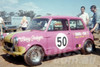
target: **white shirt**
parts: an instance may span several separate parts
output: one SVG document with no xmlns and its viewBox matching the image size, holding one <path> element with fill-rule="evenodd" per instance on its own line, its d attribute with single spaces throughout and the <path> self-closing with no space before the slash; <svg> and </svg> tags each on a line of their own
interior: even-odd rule
<svg viewBox="0 0 100 67">
<path fill-rule="evenodd" d="M 81 12 L 78 16 L 78 17 L 82 18 L 86 25 L 88 18 L 89 20 L 89 16 L 87 12 L 86 14 L 84 11 L 83 15 Z"/>
<path fill-rule="evenodd" d="M 28 22 L 26 21 L 27 22 L 23 22 L 22 27 L 27 27 L 28 26 Z"/>
<path fill-rule="evenodd" d="M 3 20 L 0 16 L 0 24 L 4 23 L 3 22 Z"/>
</svg>

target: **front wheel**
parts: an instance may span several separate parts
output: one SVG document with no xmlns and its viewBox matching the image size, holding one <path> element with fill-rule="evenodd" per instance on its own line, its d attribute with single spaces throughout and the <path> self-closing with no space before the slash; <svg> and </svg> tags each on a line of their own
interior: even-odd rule
<svg viewBox="0 0 100 67">
<path fill-rule="evenodd" d="M 86 40 L 82 49 L 81 50 L 82 53 L 84 54 L 88 54 L 92 53 L 95 48 L 93 41 L 89 40 Z"/>
<path fill-rule="evenodd" d="M 42 48 L 38 46 L 34 46 L 31 48 L 25 53 L 24 58 L 25 62 L 29 65 L 32 66 L 35 65 L 33 66 L 40 65 L 42 61 L 44 56 L 44 52 Z"/>
</svg>

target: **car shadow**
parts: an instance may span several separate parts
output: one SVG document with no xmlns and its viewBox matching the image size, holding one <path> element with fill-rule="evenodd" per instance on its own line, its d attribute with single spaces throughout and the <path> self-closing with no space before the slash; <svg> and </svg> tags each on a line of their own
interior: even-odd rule
<svg viewBox="0 0 100 67">
<path fill-rule="evenodd" d="M 100 45 L 98 49 L 97 47 L 96 50 L 91 54 L 98 55 L 100 56 Z"/>
<path fill-rule="evenodd" d="M 12 63 L 16 65 L 23 65 L 27 67 L 31 67 L 29 66 L 25 63 L 24 58 L 20 56 L 16 57 L 8 56 L 6 54 L 2 54 L 4 55 L 1 55 L 5 60 L 6 61 L 10 63 Z M 68 56 L 73 56 L 81 54 L 82 56 L 82 53 L 78 50 L 79 51 L 70 52 L 58 54 L 50 56 L 48 56 L 44 57 L 43 62 L 49 61 L 52 60 L 59 58 L 70 57 Z M 100 48 L 96 48 L 96 51 L 93 52 L 93 54 L 98 55 L 100 55 Z M 32 65 L 32 67 L 33 67 L 33 66 Z"/>
<path fill-rule="evenodd" d="M 23 57 L 19 56 L 18 57 L 8 56 L 6 54 L 2 54 L 4 55 L 1 55 L 3 59 L 6 59 L 4 60 L 10 63 L 12 63 L 16 65 L 23 65 L 27 67 L 29 67 L 24 61 Z"/>
<path fill-rule="evenodd" d="M 82 52 L 78 50 L 78 51 L 71 52 L 67 53 L 57 54 L 58 55 L 49 56 L 45 57 L 44 62 L 49 60 L 53 60 L 53 59 L 65 57 L 74 56 L 79 54 L 83 55 L 85 55 L 81 53 Z M 100 45 L 99 48 L 96 48 L 95 51 L 94 50 L 91 54 L 98 55 L 100 56 Z M 84 54 L 87 55 L 90 55 L 88 54 Z"/>
<path fill-rule="evenodd" d="M 44 58 L 43 62 L 56 59 L 58 58 L 62 58 L 72 56 L 80 54 L 82 54 L 79 50 L 78 51 L 70 52 L 58 54 L 49 56 L 44 57 Z"/>
<path fill-rule="evenodd" d="M 5 58 L 5 62 L 6 60 L 7 62 L 12 63 L 16 65 L 23 65 L 27 67 L 31 67 L 29 66 L 25 63 L 25 62 L 23 57 L 19 56 L 18 57 L 8 56 L 5 54 L 3 54 L 1 55 L 4 60 Z M 71 56 L 75 55 L 80 54 L 80 51 L 76 51 L 74 52 L 64 53 L 55 55 L 49 56 L 44 57 L 43 62 L 51 60 L 58 58 L 66 57 L 67 56 Z M 33 67 L 33 66 L 32 65 L 32 67 Z"/>
</svg>

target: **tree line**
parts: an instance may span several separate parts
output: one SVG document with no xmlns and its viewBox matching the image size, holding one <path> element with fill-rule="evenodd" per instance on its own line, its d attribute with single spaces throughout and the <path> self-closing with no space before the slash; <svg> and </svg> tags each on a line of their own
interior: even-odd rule
<svg viewBox="0 0 100 67">
<path fill-rule="evenodd" d="M 4 20 L 5 21 L 11 21 L 11 17 L 21 17 L 26 16 L 27 17 L 34 18 L 36 14 L 34 11 L 28 11 L 20 10 L 17 12 L 12 12 L 0 11 L 0 18 L 1 16 Z"/>
<path fill-rule="evenodd" d="M 1 16 L 4 20 L 5 21 L 11 21 L 11 17 L 23 17 L 24 16 L 32 18 L 31 19 L 35 17 L 39 17 L 43 15 L 36 15 L 36 13 L 35 12 L 30 10 L 30 11 L 19 10 L 16 12 L 12 12 L 0 11 L 0 18 Z M 50 16 L 52 14 L 49 13 L 45 14 Z"/>
</svg>

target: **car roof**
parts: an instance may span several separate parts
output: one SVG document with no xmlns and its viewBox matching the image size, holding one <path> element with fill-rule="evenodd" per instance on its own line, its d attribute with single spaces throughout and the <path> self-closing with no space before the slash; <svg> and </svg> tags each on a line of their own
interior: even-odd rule
<svg viewBox="0 0 100 67">
<path fill-rule="evenodd" d="M 39 18 L 48 18 L 48 19 L 52 18 L 61 19 L 62 18 L 63 19 L 67 18 L 68 19 L 82 19 L 78 17 L 66 16 L 44 16 Z"/>
</svg>

